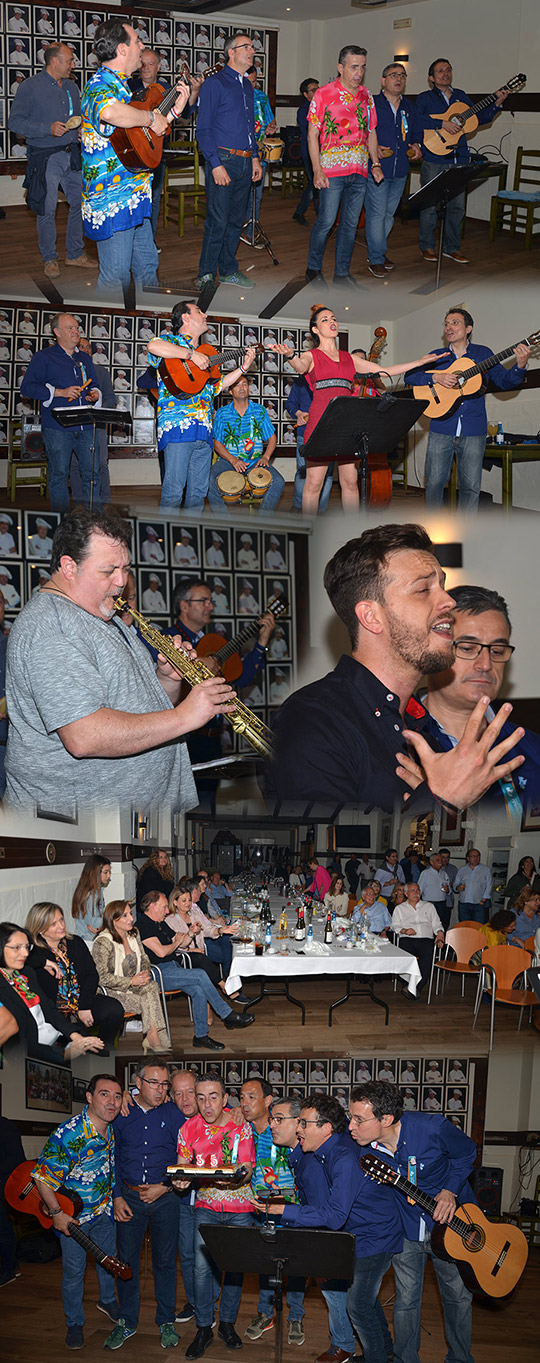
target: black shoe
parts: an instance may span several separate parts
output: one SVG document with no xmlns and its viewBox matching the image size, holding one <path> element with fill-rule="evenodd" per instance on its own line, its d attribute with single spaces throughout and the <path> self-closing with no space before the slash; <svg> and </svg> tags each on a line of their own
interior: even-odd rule
<svg viewBox="0 0 540 1363">
<path fill-rule="evenodd" d="M 193 1046 L 209 1050 L 214 1050 L 219 1051 L 224 1049 L 224 1045 L 215 1040 L 208 1035 L 200 1037 L 194 1036 L 192 1044 Z"/>
<path fill-rule="evenodd" d="M 220 1322 L 217 1333 L 229 1349 L 241 1349 L 243 1345 L 242 1341 L 231 1322 Z"/>
<path fill-rule="evenodd" d="M 230 1015 L 223 1019 L 224 1026 L 229 1029 L 242 1028 L 251 1025 L 255 1020 L 254 1015 L 249 1013 L 239 1014 L 232 1012 Z"/>
<path fill-rule="evenodd" d="M 319 283 L 326 284 L 326 281 L 321 271 L 317 271 L 307 268 L 305 274 L 305 278 L 307 282 L 315 282 Z"/>
<path fill-rule="evenodd" d="M 187 1323 L 194 1317 L 195 1313 L 194 1308 L 190 1302 L 186 1302 L 184 1306 L 180 1312 L 175 1315 L 175 1323 Z"/>
<path fill-rule="evenodd" d="M 197 1359 L 203 1356 L 207 1349 L 213 1342 L 213 1336 L 211 1327 L 202 1327 L 197 1330 L 196 1335 L 184 1354 L 187 1359 Z"/>
<path fill-rule="evenodd" d="M 68 1326 L 65 1339 L 66 1348 L 73 1350 L 81 1349 L 84 1345 L 84 1341 L 83 1326 L 79 1324 Z"/>
<path fill-rule="evenodd" d="M 292 220 L 302 225 L 308 225 L 307 220 L 305 216 L 294 213 L 292 216 Z"/>
<path fill-rule="evenodd" d="M 240 992 L 234 996 L 233 1002 L 235 1003 L 247 1005 L 251 1004 L 252 998 Z"/>
</svg>

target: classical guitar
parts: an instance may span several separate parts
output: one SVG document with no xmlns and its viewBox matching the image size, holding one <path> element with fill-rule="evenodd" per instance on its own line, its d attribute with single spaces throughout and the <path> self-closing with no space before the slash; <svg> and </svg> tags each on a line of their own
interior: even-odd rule
<svg viewBox="0 0 540 1363">
<path fill-rule="evenodd" d="M 35 1161 L 30 1160 L 22 1163 L 13 1170 L 6 1182 L 4 1193 L 7 1202 L 16 1211 L 36 1217 L 44 1228 L 48 1229 L 54 1224 L 51 1216 L 32 1178 Z M 99 1246 L 72 1219 L 68 1227 L 70 1236 L 106 1270 L 125 1281 L 132 1279 L 132 1268 L 117 1258 L 108 1254 Z M 63 1212 L 71 1216 L 76 1216 L 82 1208 L 82 1202 L 76 1193 L 69 1192 L 60 1188 L 56 1193 L 58 1204 Z"/>
<path fill-rule="evenodd" d="M 388 506 L 392 495 L 392 474 L 389 464 L 387 454 L 370 453 L 368 455 L 367 480 L 367 500 L 370 505 Z M 368 357 L 369 362 L 377 363 L 386 344 L 387 332 L 384 327 L 380 326 L 375 329 L 373 342 Z M 358 375 L 361 381 L 357 393 L 358 397 L 372 396 L 377 395 L 377 390 L 373 391 L 374 377 L 368 374 L 363 377 Z"/>
<path fill-rule="evenodd" d="M 437 1257 L 455 1262 L 461 1277 L 470 1290 L 479 1290 L 488 1297 L 503 1298 L 513 1291 L 521 1276 L 527 1262 L 528 1250 L 526 1237 L 520 1229 L 510 1224 L 489 1222 L 475 1203 L 458 1206 L 450 1222 L 444 1225 L 435 1221 L 431 1231 L 431 1245 Z M 432 1217 L 437 1205 L 436 1200 L 403 1177 L 391 1166 L 375 1156 L 365 1155 L 360 1158 L 360 1165 L 371 1178 L 383 1184 L 390 1184 L 418 1205 Z"/>
<path fill-rule="evenodd" d="M 454 360 L 452 364 L 443 370 L 431 370 L 425 371 L 433 375 L 433 386 L 413 386 L 414 397 L 424 401 L 428 404 L 422 415 L 429 418 L 447 416 L 464 398 L 472 396 L 482 388 L 482 376 L 497 364 L 512 355 L 516 344 L 523 344 L 531 347 L 540 343 L 540 330 L 510 347 L 475 364 L 471 364 L 470 358 L 465 356 Z M 458 386 L 449 388 L 436 384 L 437 372 L 444 373 L 454 373 L 458 375 Z"/>
<path fill-rule="evenodd" d="M 423 134 L 423 142 L 427 149 L 438 156 L 446 156 L 451 152 L 461 136 L 472 134 L 478 126 L 477 113 L 488 107 L 496 97 L 496 91 L 493 94 L 486 96 L 471 106 L 458 101 L 452 104 L 442 113 L 430 113 L 431 118 L 443 121 L 450 121 L 456 125 L 456 133 L 450 133 L 445 130 L 426 129 Z M 501 88 L 509 92 L 515 93 L 523 87 L 527 79 L 525 74 L 519 73 L 510 80 Z"/>
<path fill-rule="evenodd" d="M 249 642 L 259 633 L 259 619 L 249 622 L 242 631 L 224 645 L 222 635 L 207 633 L 199 640 L 196 646 L 198 656 L 205 657 L 211 655 L 218 661 L 222 674 L 228 682 L 235 682 L 242 673 L 243 661 L 240 655 L 240 650 L 244 644 Z M 281 596 L 273 596 L 265 607 L 265 612 L 270 612 L 277 618 L 288 610 L 288 602 Z"/>
<path fill-rule="evenodd" d="M 196 348 L 196 353 L 209 355 L 213 363 L 206 369 L 200 369 L 192 359 L 163 359 L 158 366 L 159 373 L 168 392 L 181 399 L 190 396 L 199 394 L 209 380 L 217 381 L 220 376 L 222 367 L 229 361 L 234 359 L 238 360 L 245 354 L 247 347 L 241 346 L 219 352 L 211 344 L 205 343 Z M 260 343 L 253 347 L 258 353 L 264 351 L 264 346 Z"/>
<path fill-rule="evenodd" d="M 116 154 L 127 170 L 155 169 L 160 163 L 163 153 L 163 136 L 159 136 L 151 127 L 118 128 L 110 135 L 110 140 Z M 145 89 L 144 97 L 131 100 L 130 107 L 150 112 L 155 110 L 165 116 L 171 111 L 174 106 L 178 93 L 176 86 L 166 92 L 161 84 L 156 82 Z M 191 79 L 189 70 L 184 62 L 180 67 L 177 76 L 177 80 L 185 80 L 188 84 Z M 203 80 L 223 69 L 223 62 L 218 62 L 204 73 Z"/>
</svg>

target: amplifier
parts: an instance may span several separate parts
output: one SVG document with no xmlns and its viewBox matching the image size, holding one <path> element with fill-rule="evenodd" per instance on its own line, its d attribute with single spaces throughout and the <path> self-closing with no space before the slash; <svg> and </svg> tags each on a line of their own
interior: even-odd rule
<svg viewBox="0 0 540 1363">
<path fill-rule="evenodd" d="M 301 153 L 300 132 L 297 125 L 287 125 L 279 128 L 279 133 L 285 144 L 283 155 L 282 165 L 287 168 L 301 167 L 303 165 Z"/>
</svg>

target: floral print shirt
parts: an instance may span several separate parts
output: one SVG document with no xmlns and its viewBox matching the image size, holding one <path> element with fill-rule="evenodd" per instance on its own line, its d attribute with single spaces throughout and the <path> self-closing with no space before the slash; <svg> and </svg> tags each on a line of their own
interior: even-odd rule
<svg viewBox="0 0 540 1363">
<path fill-rule="evenodd" d="M 209 380 L 199 394 L 180 400 L 168 392 L 158 372 L 158 448 L 161 449 L 170 443 L 205 441 L 212 444 L 212 431 L 214 399 L 221 390 L 223 382 L 222 375 L 217 381 Z M 196 349 L 197 345 L 191 337 L 172 333 L 163 333 L 159 339 L 165 340 L 182 347 Z M 150 340 L 148 350 L 148 363 L 158 369 L 162 357 L 152 354 L 152 343 Z"/>
<path fill-rule="evenodd" d="M 81 103 L 82 123 L 82 163 L 83 183 L 82 214 L 85 235 L 91 239 L 104 240 L 119 232 L 140 225 L 146 217 L 150 217 L 152 208 L 151 193 L 152 173 L 148 170 L 128 171 L 115 153 L 110 138 L 115 130 L 112 125 L 100 122 L 103 109 L 115 101 L 130 104 L 132 93 L 127 83 L 127 77 L 102 66 L 91 76 L 84 89 Z"/>
<path fill-rule="evenodd" d="M 368 134 L 376 127 L 377 117 L 373 97 L 365 87 L 360 86 L 356 94 L 350 94 L 339 78 L 329 84 L 321 87 L 316 91 L 308 112 L 308 121 L 319 130 L 320 159 L 322 169 L 329 178 L 357 173 L 367 178 L 368 170 Z"/>
<path fill-rule="evenodd" d="M 231 1116 L 224 1125 L 211 1126 L 199 1115 L 187 1119 L 178 1134 L 178 1161 L 197 1165 L 215 1167 L 245 1163 L 255 1164 L 255 1150 L 251 1126 L 247 1123 L 239 1127 Z M 220 1185 L 204 1185 L 197 1189 L 196 1206 L 204 1206 L 217 1211 L 245 1213 L 251 1211 L 252 1199 L 249 1183 L 237 1188 Z"/>
<path fill-rule="evenodd" d="M 110 1124 L 106 1137 L 100 1136 L 90 1121 L 87 1105 L 81 1112 L 59 1126 L 49 1137 L 32 1172 L 32 1177 L 40 1179 L 55 1191 L 65 1183 L 68 1189 L 78 1193 L 84 1207 L 77 1217 L 81 1224 L 103 1213 L 112 1215 L 112 1192 L 114 1184 L 114 1133 Z"/>
<path fill-rule="evenodd" d="M 213 438 L 220 442 L 230 454 L 245 461 L 247 468 L 252 467 L 262 456 L 265 444 L 271 439 L 275 429 L 265 408 L 261 405 L 250 401 L 243 416 L 237 412 L 233 402 L 222 406 L 216 414 L 213 427 Z"/>
</svg>

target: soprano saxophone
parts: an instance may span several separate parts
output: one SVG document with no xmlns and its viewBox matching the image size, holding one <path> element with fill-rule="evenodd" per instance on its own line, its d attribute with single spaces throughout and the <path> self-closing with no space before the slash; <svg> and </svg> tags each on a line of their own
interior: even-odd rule
<svg viewBox="0 0 540 1363">
<path fill-rule="evenodd" d="M 192 660 L 180 649 L 175 646 L 171 638 L 162 634 L 161 631 L 119 596 L 115 603 L 117 610 L 128 611 L 136 621 L 144 638 L 168 660 L 188 684 L 192 687 L 215 675 L 201 659 Z M 271 730 L 244 704 L 235 697 L 233 711 L 223 716 L 231 726 L 235 733 L 245 738 L 251 747 L 266 757 L 271 757 L 273 752 L 273 736 Z"/>
</svg>

